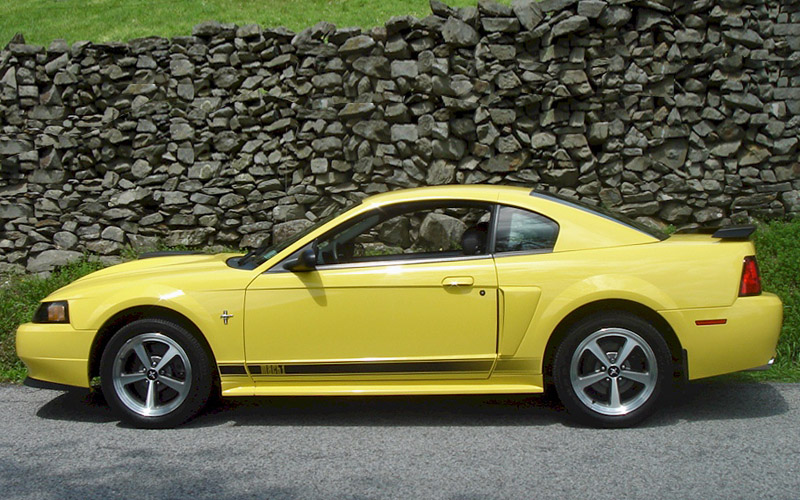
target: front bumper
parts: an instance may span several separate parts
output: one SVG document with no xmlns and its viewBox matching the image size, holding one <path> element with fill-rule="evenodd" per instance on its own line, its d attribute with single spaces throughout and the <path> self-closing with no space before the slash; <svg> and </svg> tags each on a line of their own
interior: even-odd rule
<svg viewBox="0 0 800 500">
<path fill-rule="evenodd" d="M 776 295 L 764 292 L 761 296 L 739 297 L 731 307 L 660 311 L 663 317 L 669 322 L 687 353 L 688 369 L 688 378 L 692 380 L 761 367 L 770 363 L 776 354 L 776 348 L 781 329 L 783 317 L 783 305 Z M 697 325 L 696 321 L 722 320 L 726 320 L 725 324 Z"/>
<path fill-rule="evenodd" d="M 85 388 L 90 387 L 89 378 L 88 361 L 92 342 L 96 332 L 87 330 L 76 330 L 69 324 L 42 324 L 26 323 L 19 327 L 16 334 L 16 346 L 17 354 L 27 367 L 29 377 L 38 381 Z"/>
</svg>

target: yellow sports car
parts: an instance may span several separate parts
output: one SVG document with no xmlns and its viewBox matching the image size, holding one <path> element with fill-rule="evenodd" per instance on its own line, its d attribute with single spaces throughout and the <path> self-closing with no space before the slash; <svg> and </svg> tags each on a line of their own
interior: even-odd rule
<svg viewBox="0 0 800 500">
<path fill-rule="evenodd" d="M 763 293 L 748 226 L 667 236 L 640 225 L 568 199 L 519 187 L 447 186 L 398 191 L 374 196 L 283 241 L 243 254 L 154 256 L 110 267 L 78 280 L 44 299 L 32 322 L 19 327 L 16 350 L 29 369 L 29 384 L 48 387 L 87 386 L 98 375 L 104 396 L 122 418 L 140 427 L 166 427 L 180 424 L 200 412 L 214 392 L 224 396 L 539 393 L 552 385 L 569 413 L 588 424 L 611 427 L 631 425 L 648 416 L 677 379 L 694 379 L 770 365 L 774 356 L 782 319 L 782 304 L 775 295 Z"/>
</svg>

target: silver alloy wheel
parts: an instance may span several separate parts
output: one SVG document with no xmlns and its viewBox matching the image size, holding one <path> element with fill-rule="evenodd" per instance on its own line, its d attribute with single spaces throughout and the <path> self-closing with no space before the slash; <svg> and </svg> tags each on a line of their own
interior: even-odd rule
<svg viewBox="0 0 800 500">
<path fill-rule="evenodd" d="M 140 415 L 155 417 L 168 414 L 180 406 L 189 394 L 192 370 L 189 358 L 183 348 L 173 339 L 160 333 L 153 332 L 138 335 L 127 341 L 118 352 L 114 360 L 112 376 L 114 389 L 122 403 L 132 411 Z"/>
<path fill-rule="evenodd" d="M 613 416 L 625 415 L 639 408 L 649 399 L 656 387 L 658 375 L 656 357 L 652 349 L 644 339 L 632 331 L 622 328 L 603 328 L 593 333 L 581 342 L 573 354 L 570 367 L 570 382 L 575 393 L 582 403 L 591 410 L 604 415 Z"/>
</svg>

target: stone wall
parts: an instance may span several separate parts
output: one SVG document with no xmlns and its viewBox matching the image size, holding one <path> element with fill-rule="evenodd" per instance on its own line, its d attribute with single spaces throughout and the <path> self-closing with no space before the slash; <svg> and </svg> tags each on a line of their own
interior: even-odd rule
<svg viewBox="0 0 800 500">
<path fill-rule="evenodd" d="M 160 245 L 252 247 L 265 238 L 280 239 L 355 198 L 397 188 L 446 183 L 490 183 L 538 186 L 602 203 L 621 212 L 657 223 L 714 225 L 756 217 L 776 217 L 800 212 L 798 146 L 800 115 L 800 3 L 796 0 L 572 0 L 514 1 L 510 7 L 482 0 L 477 6 L 455 9 L 431 0 L 432 14 L 424 19 L 397 17 L 374 29 L 341 28 L 322 22 L 297 34 L 283 28 L 202 23 L 186 37 L 136 39 L 127 43 L 53 42 L 48 48 L 12 42 L 0 55 L 0 259 L 5 267 L 39 272 L 85 251 L 115 259 L 128 246 L 143 248 Z"/>
</svg>

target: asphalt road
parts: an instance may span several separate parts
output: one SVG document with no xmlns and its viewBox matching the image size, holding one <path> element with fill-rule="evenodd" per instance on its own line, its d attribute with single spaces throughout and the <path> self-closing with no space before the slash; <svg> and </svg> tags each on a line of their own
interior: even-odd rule
<svg viewBox="0 0 800 500">
<path fill-rule="evenodd" d="M 55 392 L 0 385 L 0 498 L 97 498 L 460 498 L 605 498 L 618 500 L 640 498 L 800 498 L 800 384 L 746 384 L 722 380 L 691 384 L 653 418 L 633 430 L 600 430 L 577 427 L 564 420 L 562 408 L 543 398 L 499 397 L 283 398 L 244 399 L 227 402 L 182 428 L 163 431 L 136 430 L 117 423 L 99 396 Z"/>
</svg>

